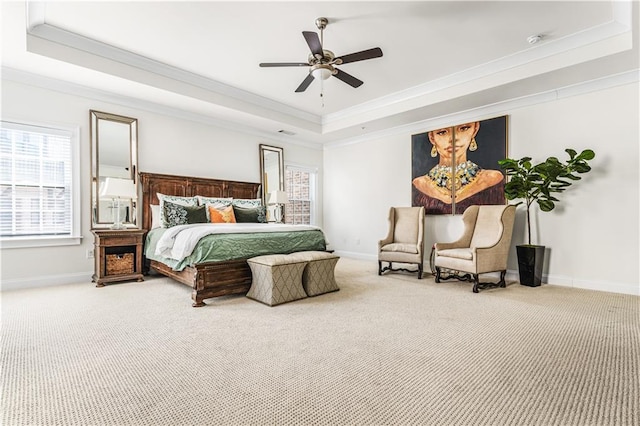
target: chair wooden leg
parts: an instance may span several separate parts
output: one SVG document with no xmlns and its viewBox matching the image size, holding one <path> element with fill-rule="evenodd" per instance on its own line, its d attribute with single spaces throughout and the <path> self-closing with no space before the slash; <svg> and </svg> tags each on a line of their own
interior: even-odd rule
<svg viewBox="0 0 640 426">
<path fill-rule="evenodd" d="M 436 283 L 440 283 L 441 271 L 440 267 L 436 266 L 435 269 L 436 270 L 435 281 Z"/>
<path fill-rule="evenodd" d="M 378 275 L 381 275 L 387 271 L 397 272 L 402 271 L 412 273 L 418 273 L 418 278 L 422 280 L 423 271 L 424 273 L 423 265 L 417 264 L 418 268 L 417 270 L 413 269 L 400 268 L 394 269 L 393 267 L 393 263 L 386 261 L 388 264 L 388 266 L 382 266 L 382 261 L 378 261 Z"/>
<path fill-rule="evenodd" d="M 499 287 L 504 288 L 506 287 L 505 274 L 506 276 L 506 270 L 502 270 L 500 276 Z"/>
<path fill-rule="evenodd" d="M 477 274 L 473 274 L 473 279 L 474 283 L 473 290 L 474 293 L 478 293 L 479 291 L 478 287 L 479 285 L 479 275 Z"/>
</svg>

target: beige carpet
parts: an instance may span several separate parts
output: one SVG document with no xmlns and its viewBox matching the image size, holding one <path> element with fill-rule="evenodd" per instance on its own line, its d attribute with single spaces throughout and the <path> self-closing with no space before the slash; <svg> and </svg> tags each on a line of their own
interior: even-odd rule
<svg viewBox="0 0 640 426">
<path fill-rule="evenodd" d="M 514 284 L 473 295 L 470 283 L 452 282 L 437 284 L 430 278 L 419 280 L 411 274 L 376 275 L 377 264 L 342 258 L 336 267 L 340 291 L 270 308 L 240 295 L 208 300 L 206 308 L 191 308 L 190 289 L 165 278 L 151 278 L 144 282 L 116 284 L 99 289 L 89 283 L 2 293 L 2 419 L 4 425 L 199 425 L 247 424 L 268 425 L 367 425 L 372 424 L 475 425 L 640 425 L 640 297 L 547 286 L 531 288 Z"/>
</svg>

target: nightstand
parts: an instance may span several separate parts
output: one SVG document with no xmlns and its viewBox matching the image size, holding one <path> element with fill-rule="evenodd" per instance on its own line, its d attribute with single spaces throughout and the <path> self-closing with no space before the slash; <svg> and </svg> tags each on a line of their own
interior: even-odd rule
<svg viewBox="0 0 640 426">
<path fill-rule="evenodd" d="M 142 272 L 143 242 L 143 237 L 147 230 L 133 229 L 126 229 L 116 230 L 106 229 L 104 230 L 93 230 L 95 249 L 94 253 L 95 259 L 95 269 L 92 281 L 96 283 L 96 287 L 102 287 L 107 283 L 131 280 L 143 281 L 144 279 Z"/>
</svg>

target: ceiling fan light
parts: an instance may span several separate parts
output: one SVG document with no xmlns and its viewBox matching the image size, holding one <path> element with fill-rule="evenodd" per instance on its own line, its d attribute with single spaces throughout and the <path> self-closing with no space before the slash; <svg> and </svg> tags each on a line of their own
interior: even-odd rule
<svg viewBox="0 0 640 426">
<path fill-rule="evenodd" d="M 332 75 L 332 71 L 330 69 L 326 68 L 317 68 L 313 70 L 312 70 L 311 74 L 312 74 L 314 78 L 319 79 L 326 80 Z"/>
</svg>

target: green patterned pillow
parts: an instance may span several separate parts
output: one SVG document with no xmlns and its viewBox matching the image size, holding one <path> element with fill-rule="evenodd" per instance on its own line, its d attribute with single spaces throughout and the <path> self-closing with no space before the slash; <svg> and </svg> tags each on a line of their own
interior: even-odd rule
<svg viewBox="0 0 640 426">
<path fill-rule="evenodd" d="M 247 208 L 237 206 L 233 206 L 234 213 L 237 223 L 266 223 L 266 208 L 263 206 Z"/>
<path fill-rule="evenodd" d="M 262 206 L 262 201 L 260 198 L 254 199 L 238 199 L 234 198 L 232 202 L 233 206 L 237 207 L 250 208 L 254 208 Z"/>
<path fill-rule="evenodd" d="M 161 227 L 169 227 L 165 221 L 165 210 L 164 205 L 165 201 L 184 206 L 198 206 L 198 201 L 196 197 L 186 197 L 180 196 L 168 195 L 157 193 L 157 197 L 159 201 L 160 210 L 161 214 L 160 216 L 161 220 Z"/>
<path fill-rule="evenodd" d="M 200 196 L 199 195 L 195 197 L 197 197 L 199 204 L 200 205 L 204 205 L 209 204 L 213 205 L 217 207 L 220 206 L 225 207 L 223 206 L 228 206 L 232 204 L 233 198 L 210 197 Z"/>
<path fill-rule="evenodd" d="M 179 225 L 182 225 L 198 223 L 207 223 L 208 219 L 206 213 L 206 206 L 184 206 L 166 201 L 164 203 L 163 217 L 167 228 Z"/>
</svg>

